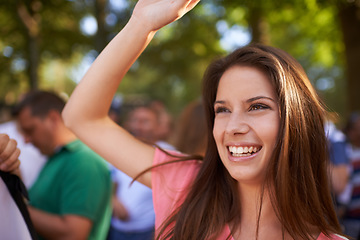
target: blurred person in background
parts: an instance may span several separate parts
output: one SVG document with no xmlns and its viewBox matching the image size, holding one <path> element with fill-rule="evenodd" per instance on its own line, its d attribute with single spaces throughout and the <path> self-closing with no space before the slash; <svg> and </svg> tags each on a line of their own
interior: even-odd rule
<svg viewBox="0 0 360 240">
<path fill-rule="evenodd" d="M 207 134 L 205 114 L 204 108 L 201 100 L 196 100 L 189 103 L 182 112 L 179 118 L 176 122 L 175 128 L 174 132 L 172 136 L 172 142 L 175 148 L 179 151 L 184 153 L 204 156 L 206 148 L 207 140 Z"/>
<path fill-rule="evenodd" d="M 334 194 L 334 200 L 336 207 L 336 209 L 340 223 L 342 222 L 342 219 L 345 213 L 346 205 L 349 200 L 349 180 L 351 172 L 351 164 L 348 157 L 346 150 L 347 143 L 345 134 L 338 129 L 334 123 L 336 121 L 335 117 L 331 117 L 332 115 L 330 114 L 328 119 L 325 124 L 325 131 L 328 141 L 329 159 L 330 157 L 330 177 L 332 190 Z"/>
<path fill-rule="evenodd" d="M 155 215 L 153 207 L 152 192 L 150 188 L 136 181 L 132 183 L 132 178 L 116 168 L 112 166 L 112 177 L 114 185 L 113 206 L 113 214 L 111 222 L 111 226 L 107 240 L 149 240 L 153 239 L 154 235 Z M 135 137 L 149 144 L 156 144 L 166 149 L 174 149 L 174 147 L 164 141 L 158 141 L 158 134 L 160 124 L 159 117 L 159 112 L 149 105 L 143 105 L 139 106 L 135 106 L 127 115 L 124 122 L 126 129 Z"/>
<path fill-rule="evenodd" d="M 26 142 L 30 142 L 39 149 L 42 154 L 47 155 L 48 159 L 36 181 L 29 190 L 30 204 L 28 208 L 36 230 L 41 239 L 84 239 L 101 240 L 105 239 L 110 224 L 111 208 L 111 182 L 110 173 L 105 161 L 86 146 L 65 126 L 61 117 L 61 112 L 66 102 L 54 93 L 43 91 L 34 91 L 25 95 L 15 108 L 15 113 Z"/>
<path fill-rule="evenodd" d="M 155 100 L 150 103 L 150 107 L 155 111 L 158 119 L 158 126 L 155 134 L 158 142 L 167 142 L 172 133 L 173 129 L 173 119 L 169 112 L 167 110 L 163 102 L 162 102 L 158 100 Z"/>
<path fill-rule="evenodd" d="M 113 214 L 111 220 L 111 224 L 107 239 L 110 240 L 149 240 L 153 239 L 154 235 L 155 216 L 153 206 L 151 189 L 135 180 L 132 184 L 132 180 L 134 180 L 116 168 L 112 167 L 111 172 L 114 188 L 112 200 L 113 210 Z"/>
<path fill-rule="evenodd" d="M 134 136 L 139 139 L 149 144 L 155 144 L 164 149 L 170 150 L 174 150 L 173 146 L 167 142 L 159 138 L 159 130 L 163 125 L 160 124 L 160 118 L 159 111 L 155 110 L 153 106 L 144 104 L 145 105 L 136 106 L 128 113 L 126 118 L 124 122 L 124 127 Z"/>
<path fill-rule="evenodd" d="M 343 224 L 345 228 L 345 234 L 356 239 L 360 239 L 360 114 L 357 112 L 351 114 L 349 118 L 345 127 L 344 132 L 347 137 L 348 142 L 347 149 L 347 155 L 351 164 L 352 169 L 351 170 L 350 180 L 346 192 L 348 200 L 346 212 L 343 218 Z"/>
<path fill-rule="evenodd" d="M 21 151 L 19 158 L 21 160 L 20 171 L 22 180 L 25 185 L 28 190 L 36 179 L 38 175 L 46 161 L 46 156 L 42 155 L 38 149 L 34 147 L 30 142 L 26 143 L 24 137 L 19 130 L 19 128 L 17 125 L 16 119 L 12 118 L 11 113 L 11 108 L 6 109 L 3 106 L 2 110 L 3 114 L 6 110 L 8 116 L 3 123 L 0 124 L 0 132 L 9 135 L 12 139 L 16 140 L 18 147 Z"/>
</svg>

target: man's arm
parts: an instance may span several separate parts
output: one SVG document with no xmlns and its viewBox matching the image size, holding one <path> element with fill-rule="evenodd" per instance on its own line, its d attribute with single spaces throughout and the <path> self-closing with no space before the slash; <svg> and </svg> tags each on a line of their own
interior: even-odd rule
<svg viewBox="0 0 360 240">
<path fill-rule="evenodd" d="M 330 169 L 331 174 L 330 175 L 332 187 L 335 194 L 338 195 L 342 193 L 345 189 L 349 181 L 350 175 L 349 166 L 345 164 L 341 164 L 337 165 L 331 164 L 331 171 Z"/>
<path fill-rule="evenodd" d="M 125 221 L 129 220 L 129 214 L 126 208 L 123 204 L 117 197 L 116 193 L 119 184 L 117 182 L 113 182 L 112 202 L 113 212 L 113 216 L 123 221 Z"/>
<path fill-rule="evenodd" d="M 112 198 L 113 212 L 113 216 L 123 221 L 128 221 L 129 219 L 129 214 L 126 208 L 122 203 L 116 196 L 117 195 L 113 195 Z"/>
<path fill-rule="evenodd" d="M 48 213 L 37 209 L 33 207 L 29 206 L 28 208 L 32 221 L 37 232 L 43 237 L 47 239 L 51 239 L 56 240 L 56 239 L 69 240 L 84 240 L 88 239 L 91 229 L 93 222 L 89 219 L 81 216 L 75 215 L 67 215 L 61 216 L 53 214 Z"/>
</svg>

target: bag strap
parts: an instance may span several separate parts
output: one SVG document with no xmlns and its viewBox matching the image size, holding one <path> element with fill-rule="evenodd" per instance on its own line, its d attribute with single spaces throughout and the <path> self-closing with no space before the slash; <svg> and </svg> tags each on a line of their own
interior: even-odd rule
<svg viewBox="0 0 360 240">
<path fill-rule="evenodd" d="M 38 240 L 38 237 L 34 227 L 30 218 L 30 216 L 26 205 L 23 198 L 29 199 L 28 196 L 27 190 L 22 181 L 17 175 L 11 174 L 7 172 L 0 171 L 0 176 L 3 180 L 7 187 L 10 193 L 21 213 L 23 217 L 28 229 L 31 236 L 33 240 Z"/>
</svg>

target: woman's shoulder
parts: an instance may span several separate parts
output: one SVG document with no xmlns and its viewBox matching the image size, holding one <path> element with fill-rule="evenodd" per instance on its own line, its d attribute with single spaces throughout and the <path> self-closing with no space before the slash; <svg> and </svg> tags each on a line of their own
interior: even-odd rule
<svg viewBox="0 0 360 240">
<path fill-rule="evenodd" d="M 187 160 L 181 161 L 181 159 L 187 155 L 174 151 L 164 152 L 160 149 L 156 149 L 155 152 L 153 164 L 154 167 L 151 172 L 153 196 L 154 208 L 156 215 L 156 226 L 159 227 L 171 213 L 175 209 L 184 201 L 189 189 L 197 174 L 201 163 L 198 161 Z"/>
<path fill-rule="evenodd" d="M 178 151 L 174 150 L 162 150 L 158 148 L 156 148 L 153 162 L 153 166 L 163 165 L 163 166 L 171 168 L 178 168 L 182 166 L 187 168 L 190 167 L 194 167 L 196 168 L 201 165 L 201 161 L 194 159 L 195 160 L 188 159 L 189 155 L 187 155 Z M 176 164 L 171 164 L 171 162 L 175 163 Z"/>
<path fill-rule="evenodd" d="M 185 182 L 191 182 L 198 171 L 200 167 L 201 162 L 197 160 L 184 160 L 186 155 L 177 151 L 164 151 L 157 148 L 155 152 L 153 163 L 152 176 L 155 177 L 155 176 L 160 177 L 172 182 L 173 187 L 179 187 L 181 188 L 188 184 Z"/>
</svg>

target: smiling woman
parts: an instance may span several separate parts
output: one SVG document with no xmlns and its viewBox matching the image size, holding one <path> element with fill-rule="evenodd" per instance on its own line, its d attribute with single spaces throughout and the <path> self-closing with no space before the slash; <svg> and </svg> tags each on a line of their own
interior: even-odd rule
<svg viewBox="0 0 360 240">
<path fill-rule="evenodd" d="M 272 235 L 276 239 L 322 239 L 323 233 L 340 233 L 328 188 L 326 140 L 323 129 L 325 111 L 306 75 L 298 62 L 282 50 L 262 45 L 251 45 L 235 51 L 227 57 L 214 61 L 208 68 L 204 78 L 203 99 L 207 111 L 208 131 L 213 131 L 213 137 L 209 138 L 208 147 L 203 166 L 209 168 L 206 172 L 218 171 L 210 181 L 215 187 L 222 178 L 227 179 L 221 189 L 232 194 L 219 200 L 233 203 L 233 206 L 224 206 L 229 216 L 234 216 L 229 225 L 232 235 L 236 239 L 254 239 L 254 235 L 261 239 L 268 239 Z M 252 148 L 258 150 L 254 153 L 238 154 L 248 148 Z M 219 159 L 225 167 L 219 166 Z M 237 211 L 239 215 L 231 215 Z"/>
<path fill-rule="evenodd" d="M 203 103 L 206 111 L 207 131 L 207 147 L 204 159 L 175 152 L 167 152 L 141 142 L 110 120 L 107 114 L 113 97 L 120 81 L 160 28 L 178 19 L 197 4 L 198 0 L 139 0 L 128 23 L 99 56 L 72 95 L 63 113 L 66 124 L 87 144 L 115 166 L 127 174 L 153 189 L 154 207 L 156 215 L 156 239 L 196 240 L 201 239 L 259 239 L 263 240 L 294 239 L 342 239 L 340 229 L 331 198 L 327 173 L 327 144 L 324 129 L 324 109 L 300 64 L 285 52 L 276 48 L 260 45 L 251 45 L 238 49 L 229 55 L 210 64 L 204 76 L 203 87 Z"/>
</svg>

